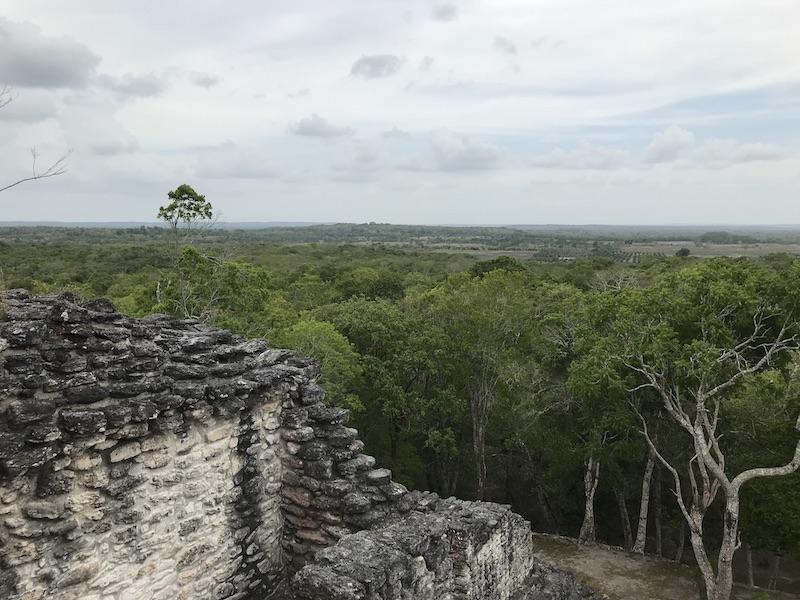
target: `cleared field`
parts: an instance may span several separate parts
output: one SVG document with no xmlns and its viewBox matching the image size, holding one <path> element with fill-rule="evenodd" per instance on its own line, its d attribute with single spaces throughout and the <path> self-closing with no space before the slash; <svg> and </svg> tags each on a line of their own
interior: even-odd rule
<svg viewBox="0 0 800 600">
<path fill-rule="evenodd" d="M 656 242 L 626 244 L 623 251 L 636 252 L 647 254 L 658 254 L 673 255 L 681 248 L 688 248 L 692 255 L 707 257 L 723 256 L 730 257 L 755 257 L 778 253 L 785 253 L 795 255 L 800 255 L 800 244 L 792 243 L 773 243 L 721 244 L 699 243 L 692 241 L 654 241 Z"/>
</svg>

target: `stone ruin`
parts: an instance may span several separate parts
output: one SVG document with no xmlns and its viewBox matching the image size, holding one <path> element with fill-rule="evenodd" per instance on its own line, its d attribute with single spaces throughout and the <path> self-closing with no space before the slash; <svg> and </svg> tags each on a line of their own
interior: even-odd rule
<svg viewBox="0 0 800 600">
<path fill-rule="evenodd" d="M 157 315 L 139 319 L 125 317 L 104 299 L 80 303 L 69 293 L 34 297 L 19 289 L 0 296 L 0 598 L 8 600 L 268 600 L 449 599 L 594 598 L 571 578 L 548 567 L 534 556 L 530 525 L 504 505 L 439 498 L 435 493 L 408 491 L 367 455 L 355 429 L 347 427 L 348 410 L 325 405 L 316 364 L 259 340 L 251 341 L 192 321 Z"/>
</svg>

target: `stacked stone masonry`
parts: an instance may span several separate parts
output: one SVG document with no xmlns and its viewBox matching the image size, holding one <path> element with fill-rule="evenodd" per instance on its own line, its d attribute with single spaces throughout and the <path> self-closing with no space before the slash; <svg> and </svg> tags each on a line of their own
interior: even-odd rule
<svg viewBox="0 0 800 600">
<path fill-rule="evenodd" d="M 323 391 L 314 381 L 319 372 L 310 360 L 191 321 L 156 315 L 137 320 L 122 315 L 106 300 L 79 303 L 68 293 L 31 298 L 24 290 L 13 290 L 0 297 L 0 598 L 11 600 L 174 600 L 361 599 L 511 599 L 534 566 L 529 524 L 504 506 L 440 499 L 433 493 L 409 492 L 367 454 L 356 430 L 347 426 L 348 411 L 325 404 Z"/>
</svg>

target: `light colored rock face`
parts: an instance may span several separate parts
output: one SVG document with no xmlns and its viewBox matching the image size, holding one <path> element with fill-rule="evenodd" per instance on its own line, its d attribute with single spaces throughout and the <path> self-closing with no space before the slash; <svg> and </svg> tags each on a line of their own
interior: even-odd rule
<svg viewBox="0 0 800 600">
<path fill-rule="evenodd" d="M 134 321 L 100 305 L 78 306 L 63 297 L 36 299 L 12 297 L 7 303 L 10 321 L 0 323 L 0 453 L 0 597 L 4 600 L 101 600 L 267 598 L 279 591 L 284 575 L 281 502 L 282 450 L 278 424 L 282 406 L 305 377 L 302 370 L 284 365 L 278 368 L 257 359 L 265 351 L 265 343 L 245 343 L 228 334 L 173 320 Z"/>
<path fill-rule="evenodd" d="M 506 507 L 491 503 L 473 502 L 421 496 L 414 509 L 404 518 L 388 523 L 385 527 L 357 533 L 343 538 L 338 544 L 319 553 L 316 561 L 300 570 L 293 580 L 292 590 L 298 600 L 393 600 L 397 598 L 420 600 L 509 600 L 519 590 L 535 563 L 529 523 Z"/>
<path fill-rule="evenodd" d="M 265 484 L 250 509 L 259 516 L 253 528 L 237 508 L 244 495 L 235 482 L 246 462 L 239 452 L 239 430 L 247 425 L 212 419 L 205 423 L 189 421 L 190 435 L 158 434 L 142 439 L 137 454 L 128 450 L 130 443 L 123 445 L 127 459 L 111 458 L 116 449 L 104 450 L 79 445 L 65 449 L 65 467 L 58 473 L 72 481 L 70 492 L 43 499 L 36 498 L 37 479 L 32 473 L 1 486 L 3 534 L 12 542 L 12 551 L 6 553 L 18 578 L 17 590 L 10 598 L 46 598 L 54 600 L 84 600 L 95 597 L 110 600 L 225 598 L 234 594 L 239 561 L 253 564 L 258 570 L 282 576 L 282 558 L 279 535 L 281 528 L 279 488 L 267 493 L 266 486 L 279 481 L 281 465 L 275 451 L 264 439 L 263 416 L 279 409 L 275 403 L 256 410 L 247 434 L 261 438 L 250 446 Z"/>
</svg>

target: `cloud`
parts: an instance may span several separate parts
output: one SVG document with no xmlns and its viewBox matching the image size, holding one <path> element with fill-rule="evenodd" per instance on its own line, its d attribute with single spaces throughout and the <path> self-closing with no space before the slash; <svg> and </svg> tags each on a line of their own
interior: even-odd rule
<svg viewBox="0 0 800 600">
<path fill-rule="evenodd" d="M 387 138 L 401 138 L 406 137 L 410 135 L 409 133 L 405 131 L 400 129 L 395 125 L 391 130 L 387 130 L 382 132 L 382 137 Z"/>
<path fill-rule="evenodd" d="M 535 158 L 532 164 L 537 167 L 579 170 L 585 169 L 606 170 L 615 169 L 625 166 L 630 160 L 629 154 L 625 151 L 613 148 L 593 145 L 585 140 L 578 143 L 574 149 L 566 150 L 558 147 L 548 154 Z"/>
<path fill-rule="evenodd" d="M 99 156 L 115 156 L 134 153 L 139 149 L 139 141 L 118 119 L 115 114 L 116 108 L 113 102 L 102 95 L 91 93 L 80 93 L 65 99 L 59 117 L 59 122 L 68 146 L 75 149 L 77 155 L 89 154 Z"/>
<path fill-rule="evenodd" d="M 353 63 L 350 73 L 353 76 L 361 77 L 367 79 L 374 79 L 388 77 L 393 75 L 398 72 L 404 60 L 398 56 L 387 54 L 381 55 L 364 55 Z"/>
<path fill-rule="evenodd" d="M 507 38 L 501 36 L 497 36 L 494 40 L 493 44 L 493 48 L 500 52 L 513 55 L 517 53 L 517 47 L 515 43 Z"/>
<path fill-rule="evenodd" d="M 477 140 L 465 135 L 456 133 L 449 130 L 439 130 L 433 134 L 432 141 L 437 167 L 442 170 L 449 171 L 461 171 L 484 170 L 496 167 L 500 161 L 501 155 L 500 151 L 495 147 Z"/>
<path fill-rule="evenodd" d="M 693 133 L 680 127 L 673 125 L 662 131 L 655 134 L 644 152 L 644 161 L 650 163 L 660 163 L 673 161 L 680 157 L 683 153 L 694 145 L 695 141 L 695 137 Z"/>
<path fill-rule="evenodd" d="M 3 84 L 22 87 L 55 88 L 82 88 L 88 84 L 101 58 L 90 51 L 85 45 L 65 37 L 49 37 L 43 34 L 41 29 L 30 23 L 16 23 L 0 17 L 0 76 Z"/>
<path fill-rule="evenodd" d="M 786 151 L 778 146 L 762 143 L 744 143 L 734 139 L 710 138 L 697 147 L 695 135 L 688 130 L 675 126 L 671 126 L 655 135 L 645 150 L 643 160 L 647 163 L 665 163 L 679 161 L 686 165 L 690 164 L 715 168 L 720 168 L 742 163 L 777 160 L 787 157 Z"/>
<path fill-rule="evenodd" d="M 335 126 L 325 119 L 315 113 L 308 117 L 290 125 L 290 131 L 296 135 L 309 137 L 330 138 L 337 138 L 351 135 L 355 132 L 350 128 Z"/>
<path fill-rule="evenodd" d="M 294 99 L 310 95 L 310 88 L 303 88 L 292 92 L 287 93 L 288 97 Z"/>
<path fill-rule="evenodd" d="M 135 74 L 127 73 L 119 77 L 115 76 L 104 75 L 98 76 L 98 83 L 103 87 L 115 93 L 123 96 L 142 97 L 150 97 L 160 95 L 166 88 L 166 84 L 164 80 L 158 76 L 152 73 L 146 74 Z"/>
<path fill-rule="evenodd" d="M 726 139 L 712 138 L 707 141 L 694 153 L 693 157 L 696 162 L 712 167 L 726 167 L 735 164 L 762 161 L 780 160 L 787 157 L 787 152 L 778 146 L 762 143 L 741 143 L 732 139 Z"/>
<path fill-rule="evenodd" d="M 196 85 L 207 89 L 215 86 L 219 84 L 221 80 L 219 76 L 209 73 L 194 70 L 189 73 L 189 79 Z"/>
<path fill-rule="evenodd" d="M 127 136 L 116 139 L 109 139 L 96 142 L 90 144 L 89 148 L 92 154 L 99 156 L 114 156 L 135 153 L 139 148 L 139 142 L 132 136 Z"/>
<path fill-rule="evenodd" d="M 458 7 L 454 4 L 444 3 L 446 4 L 439 4 L 434 7 L 432 11 L 432 15 L 435 20 L 445 22 L 451 22 L 457 20 L 459 15 Z"/>
<path fill-rule="evenodd" d="M 372 179 L 375 173 L 382 169 L 382 158 L 378 149 L 371 145 L 362 142 L 358 142 L 353 145 L 351 155 L 347 160 L 335 162 L 332 166 L 335 173 L 333 178 L 336 180 L 349 181 L 360 181 Z"/>
<path fill-rule="evenodd" d="M 430 70 L 434 62 L 434 58 L 430 56 L 425 56 L 421 61 L 417 69 L 422 72 L 426 72 Z"/>
<path fill-rule="evenodd" d="M 227 142 L 214 147 L 207 148 L 203 151 L 195 167 L 195 176 L 213 179 L 243 179 L 248 180 L 276 178 L 277 173 L 270 160 L 257 148 L 240 148 L 231 142 Z"/>
<path fill-rule="evenodd" d="M 50 92 L 43 90 L 25 90 L 27 91 L 12 96 L 12 101 L 0 109 L 0 121 L 15 121 L 27 123 L 34 123 L 43 121 L 51 117 L 57 116 L 58 110 L 55 102 Z"/>
</svg>

